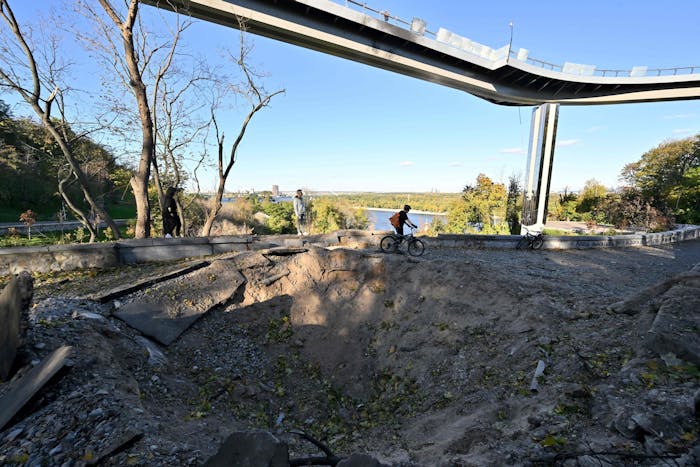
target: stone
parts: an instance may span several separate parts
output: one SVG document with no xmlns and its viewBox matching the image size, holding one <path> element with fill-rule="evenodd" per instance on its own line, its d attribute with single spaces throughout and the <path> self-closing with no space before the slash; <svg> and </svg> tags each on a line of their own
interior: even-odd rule
<svg viewBox="0 0 700 467">
<path fill-rule="evenodd" d="M 33 295 L 33 279 L 29 273 L 25 271 L 12 278 L 0 295 L 0 342 L 0 381 L 6 380 L 9 376 L 20 344 L 23 325 L 22 321 L 26 322 L 26 314 Z"/>
<path fill-rule="evenodd" d="M 236 466 L 259 467 L 288 467 L 289 461 L 288 448 L 286 444 L 280 441 L 270 433 L 265 431 L 256 432 L 234 432 L 223 443 L 216 454 L 207 460 L 204 465 L 208 467 L 229 467 Z"/>
<path fill-rule="evenodd" d="M 63 367 L 71 352 L 72 347 L 68 346 L 64 346 L 57 349 L 44 359 L 36 366 L 29 371 L 21 378 L 15 384 L 0 400 L 0 431 L 21 408 L 59 371 Z"/>
<path fill-rule="evenodd" d="M 673 439 L 681 435 L 682 430 L 680 426 L 672 420 L 670 420 L 662 415 L 654 413 L 637 413 L 631 416 L 631 420 L 643 431 L 645 435 L 651 435 L 660 439 Z"/>
<path fill-rule="evenodd" d="M 700 287 L 693 287 L 684 284 L 674 286 L 664 295 L 662 303 L 649 331 L 645 344 L 648 348 L 658 355 L 663 355 L 670 353 L 697 366 L 700 366 L 700 335 L 697 331 L 700 327 Z"/>
<path fill-rule="evenodd" d="M 381 467 L 385 465 L 381 463 L 373 457 L 366 454 L 353 454 L 347 458 L 340 461 L 337 465 L 337 467 Z"/>
</svg>

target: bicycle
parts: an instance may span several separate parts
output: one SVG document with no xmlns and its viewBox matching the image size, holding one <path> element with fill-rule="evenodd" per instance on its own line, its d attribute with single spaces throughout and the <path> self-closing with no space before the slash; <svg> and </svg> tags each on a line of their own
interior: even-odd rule
<svg viewBox="0 0 700 467">
<path fill-rule="evenodd" d="M 390 234 L 382 238 L 380 242 L 380 248 L 382 252 L 386 253 L 398 251 L 401 244 L 405 241 L 407 242 L 407 249 L 410 256 L 421 256 L 425 250 L 425 246 L 422 240 L 421 240 L 413 236 L 414 229 L 410 228 L 411 232 L 405 235 Z"/>
<path fill-rule="evenodd" d="M 525 226 L 521 227 L 526 230 L 526 232 L 517 243 L 516 248 L 517 249 L 529 248 L 534 250 L 538 250 L 542 247 L 544 242 L 543 233 L 539 232 L 531 233 Z"/>
</svg>

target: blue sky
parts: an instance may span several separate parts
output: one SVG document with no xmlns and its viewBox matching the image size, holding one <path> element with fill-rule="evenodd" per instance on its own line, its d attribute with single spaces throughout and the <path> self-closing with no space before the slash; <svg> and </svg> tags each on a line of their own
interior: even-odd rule
<svg viewBox="0 0 700 467">
<path fill-rule="evenodd" d="M 310 191 L 426 191 L 455 192 L 472 183 L 480 172 L 505 183 L 510 175 L 524 172 L 532 107 L 508 107 L 492 104 L 466 93 L 254 35 L 253 63 L 267 74 L 267 89 L 285 88 L 286 93 L 273 99 L 271 106 L 256 115 L 242 146 L 226 190 L 270 189 L 274 183 L 287 192 L 302 186 Z M 415 16 L 424 19 L 432 32 L 441 27 L 496 49 L 508 43 L 510 35 L 509 22 L 513 21 L 513 49 L 527 48 L 531 56 L 553 63 L 575 62 L 610 69 L 628 69 L 639 64 L 651 67 L 700 66 L 698 19 L 700 11 L 698 0 L 624 0 L 591 0 L 584 2 L 545 0 L 530 2 L 519 0 L 484 1 L 370 0 L 366 4 L 409 21 Z M 700 132 L 700 101 L 693 101 L 599 106 L 561 106 L 552 183 L 552 190 L 579 189 L 592 177 L 611 188 L 619 185 L 618 177 L 622 167 L 666 140 L 688 137 Z M 236 44 L 237 32 L 218 25 L 201 23 L 191 30 L 191 50 L 213 51 L 219 46 Z M 18 14 L 54 0 L 12 2 Z M 230 135 L 237 131 L 241 116 L 231 112 L 224 123 Z M 204 188 L 213 187 L 213 177 L 203 179 Z M 143 7 L 142 14 L 152 14 L 151 7 Z"/>
</svg>

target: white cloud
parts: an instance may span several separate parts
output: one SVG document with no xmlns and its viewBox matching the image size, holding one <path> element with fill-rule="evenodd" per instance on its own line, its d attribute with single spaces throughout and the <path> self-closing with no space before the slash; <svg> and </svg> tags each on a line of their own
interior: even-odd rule
<svg viewBox="0 0 700 467">
<path fill-rule="evenodd" d="M 559 147 L 566 147 L 575 145 L 580 143 L 582 141 L 579 139 L 570 139 L 566 140 L 563 140 L 557 141 L 556 146 Z"/>
<path fill-rule="evenodd" d="M 670 115 L 664 116 L 662 118 L 666 120 L 677 119 L 682 119 L 693 118 L 697 115 L 693 114 L 678 114 L 674 115 Z"/>
<path fill-rule="evenodd" d="M 691 129 L 675 129 L 671 132 L 674 134 L 688 134 L 693 133 L 697 130 Z"/>
<path fill-rule="evenodd" d="M 453 167 L 461 167 L 465 165 L 461 162 L 452 162 L 448 164 L 450 165 L 448 166 Z"/>
<path fill-rule="evenodd" d="M 595 133 L 606 129 L 606 127 L 604 126 L 594 126 L 584 130 L 588 133 Z"/>
<path fill-rule="evenodd" d="M 410 161 L 404 161 L 399 163 L 400 166 L 405 167 L 413 166 L 414 164 L 414 162 Z"/>
<path fill-rule="evenodd" d="M 499 151 L 499 152 L 505 154 L 523 154 L 526 152 L 521 148 L 504 148 Z"/>
</svg>

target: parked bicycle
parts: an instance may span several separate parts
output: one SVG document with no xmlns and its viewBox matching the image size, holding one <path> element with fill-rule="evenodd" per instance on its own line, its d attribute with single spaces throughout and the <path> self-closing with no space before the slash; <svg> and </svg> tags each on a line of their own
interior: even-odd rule
<svg viewBox="0 0 700 467">
<path fill-rule="evenodd" d="M 539 250 L 543 246 L 544 240 L 542 232 L 530 232 L 527 228 L 523 226 L 522 229 L 524 229 L 526 232 L 517 243 L 516 249 L 530 248 L 528 249 Z"/>
<path fill-rule="evenodd" d="M 410 233 L 405 235 L 391 234 L 382 238 L 380 242 L 380 247 L 383 252 L 388 253 L 393 253 L 398 252 L 401 245 L 406 242 L 409 255 L 414 256 L 421 256 L 425 250 L 424 242 L 413 235 L 414 229 L 410 227 Z"/>
</svg>

